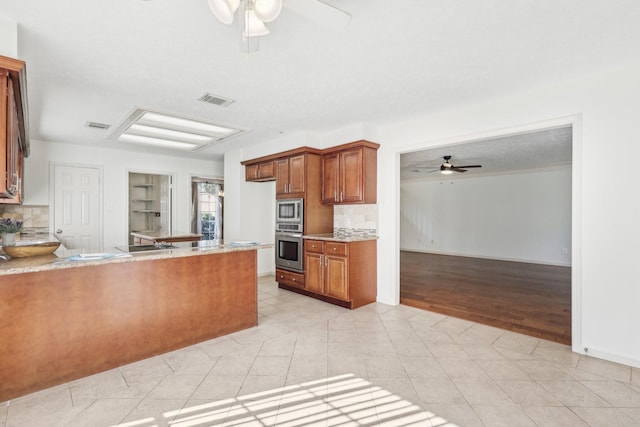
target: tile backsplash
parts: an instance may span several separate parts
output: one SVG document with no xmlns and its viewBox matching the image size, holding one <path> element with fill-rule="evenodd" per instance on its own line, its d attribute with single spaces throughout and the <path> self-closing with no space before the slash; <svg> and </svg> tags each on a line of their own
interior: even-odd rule
<svg viewBox="0 0 640 427">
<path fill-rule="evenodd" d="M 334 230 L 368 230 L 370 234 L 375 234 L 377 232 L 378 224 L 378 209 L 377 204 L 355 204 L 353 205 L 338 205 L 334 206 Z"/>
<path fill-rule="evenodd" d="M 25 228 L 49 228 L 49 206 L 27 205 L 17 205 L 15 206 L 4 206 L 0 207 L 0 217 L 9 217 L 23 220 Z"/>
</svg>

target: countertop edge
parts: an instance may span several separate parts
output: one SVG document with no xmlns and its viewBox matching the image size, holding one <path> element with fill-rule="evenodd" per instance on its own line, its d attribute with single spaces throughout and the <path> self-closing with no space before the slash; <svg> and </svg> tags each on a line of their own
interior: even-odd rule
<svg viewBox="0 0 640 427">
<path fill-rule="evenodd" d="M 323 240 L 327 241 L 346 242 L 353 242 L 364 241 L 377 240 L 380 238 L 375 235 L 355 235 L 347 236 L 332 234 L 311 234 L 307 235 L 303 235 L 303 239 Z"/>
<path fill-rule="evenodd" d="M 46 256 L 21 258 L 13 258 L 7 261 L 0 261 L 0 276 L 4 276 L 61 269 L 73 268 L 77 268 L 107 264 L 133 262 L 184 257 L 209 255 L 252 250 L 272 248 L 274 244 L 258 243 L 260 244 L 241 246 L 221 245 L 216 247 L 206 248 L 189 248 L 167 249 L 156 251 L 152 253 L 139 253 L 102 259 L 95 259 L 83 261 L 71 261 L 67 257 L 74 254 L 67 254 L 61 257 L 54 254 Z M 106 253 L 125 254 L 115 250 Z"/>
</svg>

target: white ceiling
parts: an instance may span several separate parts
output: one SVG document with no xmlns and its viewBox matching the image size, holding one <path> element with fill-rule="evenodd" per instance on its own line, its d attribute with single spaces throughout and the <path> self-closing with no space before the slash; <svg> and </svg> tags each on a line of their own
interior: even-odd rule
<svg viewBox="0 0 640 427">
<path fill-rule="evenodd" d="M 111 147 L 107 132 L 83 127 L 87 121 L 111 124 L 114 130 L 134 107 L 143 107 L 250 129 L 248 133 L 190 155 L 218 159 L 226 150 L 262 142 L 283 134 L 299 131 L 322 132 L 352 123 L 379 124 L 512 91 L 640 60 L 640 3 L 636 0 L 426 0 L 333 0 L 329 1 L 354 16 L 347 28 L 339 30 L 324 26 L 286 9 L 270 26 L 271 34 L 262 38 L 260 52 L 248 56 L 240 50 L 238 29 L 221 24 L 211 13 L 205 0 L 48 0 L 0 0 L 0 17 L 19 23 L 19 57 L 27 61 L 28 88 L 32 139 Z M 196 101 L 205 91 L 232 99 L 236 102 L 225 108 Z"/>
<path fill-rule="evenodd" d="M 455 145 L 401 154 L 401 181 L 418 180 L 438 180 L 443 178 L 439 169 L 446 155 L 452 156 L 449 162 L 458 167 L 468 165 L 481 165 L 481 168 L 471 168 L 462 173 L 454 173 L 445 178 L 449 180 L 461 177 L 468 178 L 483 175 L 510 173 L 514 171 L 535 170 L 560 167 L 565 167 L 572 163 L 572 128 L 568 126 L 541 130 L 475 141 L 471 141 Z"/>
</svg>

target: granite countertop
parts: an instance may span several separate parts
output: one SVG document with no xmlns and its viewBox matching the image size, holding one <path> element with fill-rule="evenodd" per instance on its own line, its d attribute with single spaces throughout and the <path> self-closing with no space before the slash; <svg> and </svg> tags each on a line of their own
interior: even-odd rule
<svg viewBox="0 0 640 427">
<path fill-rule="evenodd" d="M 304 235 L 302 239 L 308 239 L 321 240 L 343 242 L 353 242 L 373 240 L 377 240 L 379 236 L 371 234 L 354 234 L 332 233 L 325 234 L 316 234 Z"/>
<path fill-rule="evenodd" d="M 181 242 L 172 244 L 175 248 L 133 253 L 129 254 L 113 248 L 107 248 L 102 252 L 94 254 L 81 254 L 79 250 L 68 250 L 61 245 L 52 255 L 20 258 L 12 258 L 6 261 L 0 258 L 0 276 L 67 268 L 72 268 L 110 263 L 133 262 L 137 261 L 190 256 L 208 255 L 210 254 L 271 248 L 274 244 L 254 243 L 223 244 L 219 241 L 200 241 L 196 242 Z M 1 250 L 0 254 L 5 255 Z"/>
</svg>

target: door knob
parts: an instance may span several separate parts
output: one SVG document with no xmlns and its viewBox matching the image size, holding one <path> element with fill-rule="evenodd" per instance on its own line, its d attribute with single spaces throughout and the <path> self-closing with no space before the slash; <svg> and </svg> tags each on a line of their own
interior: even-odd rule
<svg viewBox="0 0 640 427">
<path fill-rule="evenodd" d="M 56 229 L 56 234 L 62 234 L 63 232 L 63 230 L 61 229 Z"/>
</svg>

